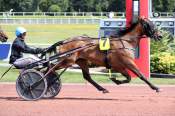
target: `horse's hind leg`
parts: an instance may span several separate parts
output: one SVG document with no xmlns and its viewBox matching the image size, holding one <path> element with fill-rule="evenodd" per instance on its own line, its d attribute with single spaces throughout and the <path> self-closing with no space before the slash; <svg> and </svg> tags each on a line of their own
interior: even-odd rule
<svg viewBox="0 0 175 116">
<path fill-rule="evenodd" d="M 124 70 L 121 72 L 124 77 L 126 77 L 126 80 L 116 80 L 116 77 L 113 77 L 109 79 L 111 80 L 118 85 L 120 84 L 129 83 L 131 81 L 131 77 L 128 73 L 127 70 Z"/>
<path fill-rule="evenodd" d="M 92 79 L 89 73 L 89 69 L 88 66 L 87 61 L 83 59 L 80 59 L 75 62 L 80 66 L 80 67 L 82 70 L 83 75 L 84 79 L 88 81 L 90 83 L 100 91 L 102 91 L 104 93 L 108 93 L 108 90 L 107 90 L 98 84 L 93 80 Z"/>
</svg>

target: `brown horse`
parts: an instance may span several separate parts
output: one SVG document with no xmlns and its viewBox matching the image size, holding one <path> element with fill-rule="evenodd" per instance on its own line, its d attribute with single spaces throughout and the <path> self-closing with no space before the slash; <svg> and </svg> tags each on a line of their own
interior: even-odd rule
<svg viewBox="0 0 175 116">
<path fill-rule="evenodd" d="M 106 68 L 107 64 L 109 64 L 111 69 L 122 74 L 127 79 L 125 80 L 117 80 L 114 77 L 110 78 L 113 82 L 117 84 L 117 85 L 125 83 L 129 83 L 131 79 L 131 77 L 128 72 L 128 70 L 129 70 L 139 77 L 142 80 L 146 83 L 154 90 L 156 90 L 156 92 L 159 92 L 159 88 L 155 86 L 145 78 L 143 74 L 139 71 L 139 69 L 135 63 L 134 60 L 134 51 L 133 51 L 138 45 L 140 41 L 140 39 L 146 36 L 158 40 L 161 38 L 158 34 L 158 32 L 155 28 L 153 24 L 150 20 L 143 18 L 139 18 L 137 23 L 133 24 L 128 28 L 120 32 L 118 37 L 111 37 L 110 40 L 110 44 L 111 48 L 110 49 L 107 53 L 99 50 L 99 43 L 97 38 L 93 38 L 86 36 L 82 36 L 74 37 L 64 41 L 62 45 L 57 50 L 61 53 L 72 50 L 72 49 L 84 46 L 88 46 L 85 49 L 78 51 L 74 53 L 70 56 L 65 58 L 60 62 L 56 65 L 55 65 L 53 69 L 56 70 L 69 67 L 73 65 L 74 64 L 78 64 L 82 70 L 83 76 L 83 77 L 100 91 L 104 92 L 102 93 L 106 93 L 109 91 L 104 88 L 95 82 L 91 77 L 89 73 L 89 67 L 88 63 L 91 62 L 91 63 L 96 65 L 97 66 L 105 66 Z M 107 58 L 108 63 L 104 62 Z"/>
<path fill-rule="evenodd" d="M 0 41 L 2 42 L 6 42 L 8 39 L 8 37 L 1 28 L 0 26 Z"/>
</svg>

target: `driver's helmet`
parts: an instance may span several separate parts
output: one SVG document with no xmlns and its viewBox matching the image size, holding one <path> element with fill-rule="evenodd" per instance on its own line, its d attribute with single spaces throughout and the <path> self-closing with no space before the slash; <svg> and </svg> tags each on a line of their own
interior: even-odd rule
<svg viewBox="0 0 175 116">
<path fill-rule="evenodd" d="M 16 33 L 15 31 L 17 37 L 18 37 L 22 34 L 28 31 L 24 28 L 22 27 L 17 27 L 16 29 Z"/>
</svg>

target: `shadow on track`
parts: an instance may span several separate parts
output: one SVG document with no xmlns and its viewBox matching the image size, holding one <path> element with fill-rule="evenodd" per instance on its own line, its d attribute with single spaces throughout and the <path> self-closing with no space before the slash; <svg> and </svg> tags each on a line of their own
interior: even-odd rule
<svg viewBox="0 0 175 116">
<path fill-rule="evenodd" d="M 26 101 L 22 99 L 23 98 L 17 97 L 4 97 L 0 96 L 0 100 L 15 101 Z"/>
<path fill-rule="evenodd" d="M 126 102 L 130 101 L 134 101 L 135 100 L 127 99 L 123 99 L 109 98 L 93 98 L 79 97 L 58 97 L 60 98 L 46 99 L 47 100 L 68 100 L 81 101 L 128 101 Z"/>
</svg>

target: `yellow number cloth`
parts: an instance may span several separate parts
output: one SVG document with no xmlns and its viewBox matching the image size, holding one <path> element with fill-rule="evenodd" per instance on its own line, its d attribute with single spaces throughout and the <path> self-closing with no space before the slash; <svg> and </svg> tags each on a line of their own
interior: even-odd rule
<svg viewBox="0 0 175 116">
<path fill-rule="evenodd" d="M 109 50 L 110 48 L 110 42 L 109 38 L 100 38 L 99 43 L 100 50 Z"/>
</svg>

